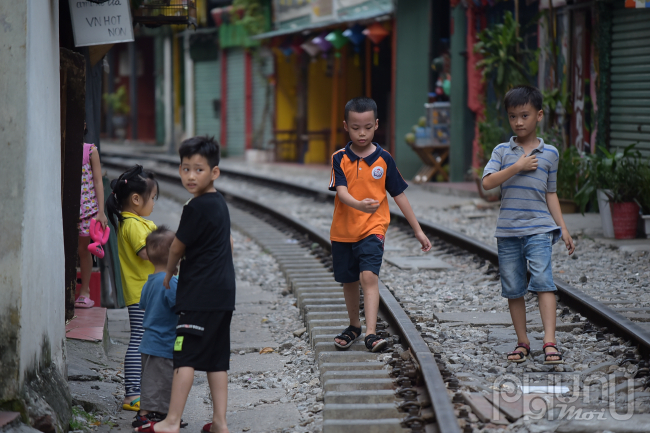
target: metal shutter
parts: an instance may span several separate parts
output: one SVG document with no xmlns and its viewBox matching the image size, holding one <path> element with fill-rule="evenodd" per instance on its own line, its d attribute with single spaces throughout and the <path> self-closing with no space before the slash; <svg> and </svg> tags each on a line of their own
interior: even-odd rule
<svg viewBox="0 0 650 433">
<path fill-rule="evenodd" d="M 243 155 L 245 146 L 245 49 L 237 48 L 227 50 L 227 86 L 228 90 L 227 95 L 227 147 L 229 156 Z"/>
<path fill-rule="evenodd" d="M 267 77 L 272 75 L 274 67 L 274 61 L 272 53 L 268 50 L 260 49 L 257 54 L 253 56 L 252 65 L 253 95 L 253 127 L 254 141 L 257 139 L 256 134 L 261 131 L 263 132 L 259 139 L 259 143 L 253 143 L 266 150 L 273 136 L 273 122 L 274 94 L 273 90 L 268 81 Z"/>
<path fill-rule="evenodd" d="M 615 148 L 637 143 L 636 147 L 646 157 L 650 157 L 650 46 L 649 42 L 650 38 L 650 9 L 619 9 L 614 11 L 612 36 L 611 79 L 610 145 L 610 147 Z"/>
<path fill-rule="evenodd" d="M 195 131 L 196 135 L 205 135 L 214 136 L 218 141 L 220 134 L 220 117 L 219 102 L 215 103 L 221 99 L 221 91 L 220 64 L 218 60 L 211 61 L 202 61 L 194 63 L 195 111 Z"/>
</svg>

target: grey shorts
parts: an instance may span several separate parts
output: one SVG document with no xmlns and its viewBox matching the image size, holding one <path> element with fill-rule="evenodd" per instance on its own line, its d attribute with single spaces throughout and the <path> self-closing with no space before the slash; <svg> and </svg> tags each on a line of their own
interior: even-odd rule
<svg viewBox="0 0 650 433">
<path fill-rule="evenodd" d="M 170 402 L 173 376 L 173 360 L 145 354 L 141 354 L 142 360 L 141 393 L 141 409 L 146 411 L 167 414 Z"/>
</svg>

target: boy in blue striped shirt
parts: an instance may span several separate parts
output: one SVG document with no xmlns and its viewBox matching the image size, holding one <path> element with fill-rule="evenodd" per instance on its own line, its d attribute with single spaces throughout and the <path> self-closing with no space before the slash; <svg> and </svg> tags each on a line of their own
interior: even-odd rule
<svg viewBox="0 0 650 433">
<path fill-rule="evenodd" d="M 537 293 L 541 318 L 544 329 L 543 347 L 545 358 L 544 364 L 559 364 L 564 362 L 555 338 L 556 318 L 556 299 L 551 264 L 552 245 L 561 238 L 565 243 L 570 255 L 574 252 L 575 246 L 563 219 L 557 194 L 557 175 L 559 156 L 558 150 L 536 136 L 537 124 L 543 117 L 542 96 L 538 89 L 530 86 L 518 86 L 509 91 L 504 98 L 504 104 L 510 125 L 515 135 L 508 143 L 502 143 L 495 148 L 484 170 L 482 182 L 485 189 L 489 190 L 501 185 L 502 201 L 495 235 L 498 245 L 499 267 L 502 286 L 502 296 L 508 299 L 509 307 L 518 341 L 515 350 L 507 355 L 508 362 L 524 362 L 530 354 L 530 343 L 526 331 L 526 309 L 524 295 L 529 291 Z M 527 284 L 527 267 L 532 275 Z"/>
</svg>

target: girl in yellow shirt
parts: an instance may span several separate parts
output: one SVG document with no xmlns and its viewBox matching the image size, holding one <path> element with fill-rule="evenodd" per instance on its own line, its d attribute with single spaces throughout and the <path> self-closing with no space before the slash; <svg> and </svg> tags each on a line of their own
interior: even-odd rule
<svg viewBox="0 0 650 433">
<path fill-rule="evenodd" d="M 153 222 L 144 218 L 150 215 L 154 206 L 154 201 L 158 195 L 158 184 L 153 174 L 144 170 L 141 165 L 136 165 L 111 182 L 112 191 L 106 202 L 106 211 L 113 226 L 117 227 L 118 249 L 124 298 L 128 309 L 131 334 L 124 364 L 125 382 L 125 398 L 122 405 L 125 410 L 139 411 L 140 407 L 141 356 L 138 350 L 144 331 L 142 324 L 144 313 L 139 307 L 141 291 L 150 274 L 154 273 L 154 266 L 148 259 L 145 247 L 147 236 L 157 227 Z"/>
</svg>

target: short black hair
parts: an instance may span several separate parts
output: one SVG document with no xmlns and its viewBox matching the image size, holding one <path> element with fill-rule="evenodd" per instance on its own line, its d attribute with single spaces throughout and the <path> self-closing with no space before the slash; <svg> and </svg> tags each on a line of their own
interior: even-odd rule
<svg viewBox="0 0 650 433">
<path fill-rule="evenodd" d="M 175 233 L 165 226 L 161 225 L 147 236 L 146 241 L 146 250 L 149 261 L 155 265 L 162 265 L 167 264 L 171 245 L 175 236 Z"/>
<path fill-rule="evenodd" d="M 220 147 L 218 142 L 213 137 L 205 136 L 196 136 L 185 140 L 181 144 L 179 150 L 179 155 L 182 163 L 183 158 L 189 158 L 197 154 L 198 154 L 206 158 L 211 169 L 219 165 L 220 159 Z"/>
<path fill-rule="evenodd" d="M 349 112 L 362 113 L 370 111 L 373 111 L 374 116 L 375 120 L 378 118 L 376 102 L 372 99 L 367 97 L 356 97 L 347 102 L 345 106 L 344 118 L 347 123 Z"/>
<path fill-rule="evenodd" d="M 521 85 L 515 87 L 508 91 L 504 98 L 504 106 L 507 111 L 510 108 L 519 107 L 530 103 L 537 111 L 542 110 L 543 106 L 543 97 L 538 88 L 527 85 Z"/>
</svg>

